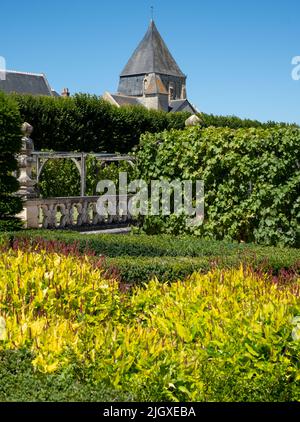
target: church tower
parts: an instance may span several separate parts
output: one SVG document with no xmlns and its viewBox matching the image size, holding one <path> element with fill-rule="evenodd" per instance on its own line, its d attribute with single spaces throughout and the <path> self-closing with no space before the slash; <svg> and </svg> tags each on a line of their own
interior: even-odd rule
<svg viewBox="0 0 300 422">
<path fill-rule="evenodd" d="M 166 95 L 170 101 L 175 100 L 181 100 L 186 98 L 186 77 L 180 69 L 158 31 L 156 25 L 152 19 L 144 37 L 131 57 L 120 75 L 120 79 L 118 91 L 122 95 L 138 97 L 143 97 L 159 95 Z"/>
<path fill-rule="evenodd" d="M 169 112 L 183 111 L 196 112 L 195 108 L 188 102 L 186 92 L 186 75 L 182 72 L 165 43 L 152 19 L 144 37 L 132 55 L 122 72 L 121 72 L 117 94 L 105 93 L 103 97 L 116 105 L 121 106 L 127 104 L 140 104 L 150 109 L 164 110 Z"/>
</svg>

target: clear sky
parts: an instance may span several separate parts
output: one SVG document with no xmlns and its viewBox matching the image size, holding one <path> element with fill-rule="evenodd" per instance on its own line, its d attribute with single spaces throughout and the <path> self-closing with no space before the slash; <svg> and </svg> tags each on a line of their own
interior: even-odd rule
<svg viewBox="0 0 300 422">
<path fill-rule="evenodd" d="M 119 74 L 146 31 L 150 18 L 150 6 L 154 6 L 154 17 L 157 27 L 181 69 L 187 76 L 187 90 L 190 101 L 202 111 L 217 114 L 230 114 L 262 120 L 274 120 L 300 123 L 300 82 L 292 79 L 292 58 L 300 55 L 300 0 L 212 0 L 208 1 L 198 0 L 183 1 L 177 0 L 43 0 L 11 1 L 0 0 L 0 55 L 6 59 L 7 68 L 11 70 L 45 73 L 52 88 L 60 92 L 66 86 L 72 92 L 85 92 L 100 95 L 106 91 L 116 92 Z"/>
</svg>

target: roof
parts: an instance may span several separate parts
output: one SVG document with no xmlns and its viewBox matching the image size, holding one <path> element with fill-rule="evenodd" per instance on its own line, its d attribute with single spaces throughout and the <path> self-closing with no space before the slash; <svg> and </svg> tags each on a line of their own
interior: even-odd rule
<svg viewBox="0 0 300 422">
<path fill-rule="evenodd" d="M 151 20 L 149 27 L 143 39 L 138 46 L 120 75 L 121 77 L 134 75 L 154 73 L 184 77 L 185 76 L 180 69 L 158 31 L 153 20 Z"/>
<path fill-rule="evenodd" d="M 0 91 L 3 91 L 7 93 L 15 93 L 24 94 L 41 95 L 52 96 L 52 91 L 46 78 L 44 74 L 29 73 L 14 71 L 7 70 L 5 73 L 5 79 L 0 81 Z"/>
<path fill-rule="evenodd" d="M 140 104 L 137 98 L 132 97 L 128 96 L 119 95 L 111 94 L 111 95 L 116 102 L 121 106 L 124 105 L 138 105 Z"/>
<path fill-rule="evenodd" d="M 118 94 L 112 94 L 108 92 L 105 92 L 102 97 L 102 98 L 119 107 L 127 105 L 138 105 L 148 107 L 147 102 L 147 97 L 137 97 L 129 96 Z M 198 113 L 198 111 L 186 98 L 181 100 L 175 100 L 169 101 L 169 110 L 165 110 L 173 113 L 175 112 L 186 111 L 192 113 Z M 160 100 L 158 109 L 165 109 L 164 105 Z"/>
<path fill-rule="evenodd" d="M 169 103 L 171 110 L 169 111 L 174 112 L 187 111 L 189 112 L 196 113 L 197 111 L 193 105 L 186 99 L 182 99 L 178 100 L 171 100 Z"/>
<path fill-rule="evenodd" d="M 51 89 L 52 95 L 52 96 L 56 97 L 60 97 L 60 94 L 56 91 L 53 89 Z"/>
<path fill-rule="evenodd" d="M 118 106 L 129 105 L 140 105 L 140 104 L 139 100 L 135 97 L 122 95 L 120 94 L 112 94 L 106 91 L 102 97 L 103 98 L 109 101 Z"/>
</svg>

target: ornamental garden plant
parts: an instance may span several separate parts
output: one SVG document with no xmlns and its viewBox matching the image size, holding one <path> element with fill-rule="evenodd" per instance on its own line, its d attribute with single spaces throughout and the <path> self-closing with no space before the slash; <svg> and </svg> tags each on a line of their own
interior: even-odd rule
<svg viewBox="0 0 300 422">
<path fill-rule="evenodd" d="M 127 290 L 113 277 L 104 272 L 99 263 L 95 265 L 87 255 L 81 257 L 42 250 L 14 250 L 3 247 L 0 264 L 0 314 L 0 362 L 6 362 L 8 369 L 4 375 L 7 386 L 1 383 L 0 396 L 1 400 L 11 400 L 14 396 L 28 401 L 28 388 L 17 370 L 23 391 L 10 389 L 15 371 L 15 359 L 26 359 L 22 367 L 31 383 L 35 372 L 40 390 L 31 392 L 30 400 L 46 396 L 52 382 L 61 387 L 61 396 L 56 392 L 55 399 L 78 395 L 75 384 L 83 386 L 82 400 L 90 400 L 89 390 L 93 391 L 93 396 L 104 389 L 116 398 L 148 401 L 288 401 L 299 400 L 300 374 L 299 362 L 300 352 L 300 281 L 299 277 L 289 284 L 276 283 L 265 274 L 258 275 L 246 268 L 210 271 L 206 274 L 194 273 L 184 281 L 161 283 L 155 278 L 143 286 Z"/>
</svg>

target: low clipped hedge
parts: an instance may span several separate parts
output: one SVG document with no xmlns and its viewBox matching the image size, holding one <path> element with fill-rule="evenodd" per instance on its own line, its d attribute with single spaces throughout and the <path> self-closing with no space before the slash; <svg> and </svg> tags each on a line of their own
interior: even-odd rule
<svg viewBox="0 0 300 422">
<path fill-rule="evenodd" d="M 114 268 L 116 273 L 121 281 L 131 284 L 138 284 L 146 282 L 156 277 L 160 282 L 171 282 L 184 279 L 196 271 L 201 272 L 207 272 L 211 267 L 211 263 L 209 259 L 205 258 L 173 257 L 163 256 L 165 257 L 143 257 L 121 256 L 123 257 L 106 258 L 104 262 L 104 266 L 107 270 L 110 268 Z"/>
<path fill-rule="evenodd" d="M 20 232 L 12 232 L 2 237 L 2 242 L 8 243 L 15 248 L 43 247 L 52 251 L 56 250 L 66 254 L 70 253 L 81 254 L 85 253 L 104 258 L 103 266 L 109 271 L 113 271 L 124 283 L 142 283 L 156 276 L 161 281 L 172 281 L 185 278 L 195 271 L 205 272 L 214 267 L 225 268 L 238 267 L 241 263 L 251 267 L 257 271 L 269 271 L 274 277 L 287 281 L 300 274 L 300 261 L 299 250 L 291 248 L 265 247 L 257 245 L 234 242 L 216 241 L 201 239 L 191 236 L 174 236 L 166 235 L 150 236 L 141 234 L 137 235 L 81 234 L 73 232 L 68 232 L 44 230 L 28 230 Z"/>
<path fill-rule="evenodd" d="M 36 370 L 32 363 L 34 356 L 30 351 L 24 348 L 17 350 L 4 350 L 0 351 L 0 402 L 85 402 L 106 401 L 110 402 L 119 401 L 131 401 L 132 397 L 119 391 L 115 391 L 106 383 L 98 383 L 96 387 L 90 380 L 85 378 L 84 374 L 80 374 L 74 368 L 70 367 L 63 371 L 59 371 L 54 374 L 44 374 Z"/>
</svg>

